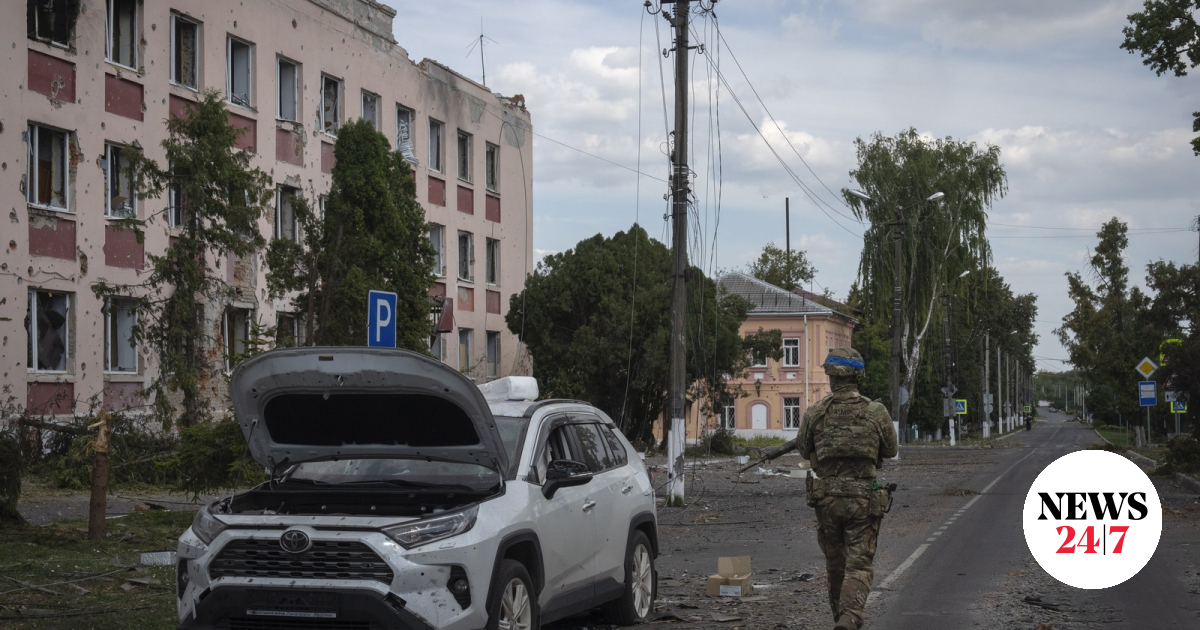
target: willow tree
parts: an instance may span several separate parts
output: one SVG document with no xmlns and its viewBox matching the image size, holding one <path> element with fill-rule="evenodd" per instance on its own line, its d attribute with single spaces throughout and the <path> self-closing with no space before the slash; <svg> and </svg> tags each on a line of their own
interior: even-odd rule
<svg viewBox="0 0 1200 630">
<path fill-rule="evenodd" d="M 900 384 L 911 393 L 921 365 L 922 354 L 948 280 L 970 270 L 986 267 L 992 258 L 986 235 L 987 209 L 1007 192 L 1007 177 L 1000 159 L 1000 148 L 990 144 L 981 150 L 974 142 L 926 138 L 910 128 L 891 138 L 877 132 L 867 141 L 855 139 L 858 167 L 849 173 L 868 200 L 845 191 L 844 196 L 857 218 L 868 222 L 859 268 L 858 279 L 868 320 L 882 320 L 900 328 L 902 364 Z M 892 321 L 891 301 L 897 272 L 902 290 L 902 307 L 899 321 Z M 896 269 L 893 236 L 902 235 L 900 268 Z M 904 428 L 907 424 L 908 403 L 892 413 Z M 927 201 L 937 193 L 945 194 L 939 200 Z"/>
</svg>

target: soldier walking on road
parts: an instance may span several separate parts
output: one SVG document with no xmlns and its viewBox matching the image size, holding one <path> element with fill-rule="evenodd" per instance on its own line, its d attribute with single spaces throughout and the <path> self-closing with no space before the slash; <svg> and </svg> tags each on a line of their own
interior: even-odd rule
<svg viewBox="0 0 1200 630">
<path fill-rule="evenodd" d="M 836 623 L 835 630 L 858 630 L 863 624 L 865 604 L 873 581 L 873 562 L 881 521 L 889 501 L 888 492 L 877 483 L 876 472 L 884 460 L 898 453 L 897 437 L 887 410 L 859 393 L 857 385 L 866 368 L 861 355 L 851 348 L 836 348 L 831 350 L 824 364 L 825 373 L 829 375 L 832 392 L 806 411 L 796 445 L 801 455 L 809 460 L 816 475 L 809 490 L 808 504 L 815 508 L 818 522 L 818 543 L 827 560 L 827 574 L 830 603 Z"/>
</svg>

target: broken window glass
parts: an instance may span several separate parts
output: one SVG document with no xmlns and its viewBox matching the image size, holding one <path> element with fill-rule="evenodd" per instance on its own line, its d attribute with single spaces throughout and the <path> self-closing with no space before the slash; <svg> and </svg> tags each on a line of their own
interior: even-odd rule
<svg viewBox="0 0 1200 630">
<path fill-rule="evenodd" d="M 340 114 L 340 98 L 341 86 L 339 80 L 326 76 L 322 76 L 322 105 L 321 118 L 322 128 L 325 133 L 335 136 L 339 128 Z"/>
<path fill-rule="evenodd" d="M 431 119 L 429 123 L 429 169 L 435 171 L 442 171 L 442 147 L 443 123 Z"/>
<path fill-rule="evenodd" d="M 131 149 L 117 145 L 106 144 L 106 152 L 107 156 L 104 162 L 104 168 L 108 193 L 106 204 L 105 216 L 112 218 L 132 218 L 137 216 L 137 200 L 133 185 L 133 175 L 128 153 Z"/>
<path fill-rule="evenodd" d="M 444 237 L 445 229 L 443 225 L 431 223 L 429 232 L 430 238 L 434 251 L 434 259 L 433 270 L 436 275 L 441 276 L 445 275 L 444 259 L 443 255 L 445 246 Z"/>
<path fill-rule="evenodd" d="M 397 149 L 405 160 L 414 166 L 418 166 L 419 162 L 414 153 L 412 137 L 412 126 L 414 118 L 413 111 L 403 106 L 397 105 Z"/>
<path fill-rule="evenodd" d="M 298 318 L 295 313 L 278 312 L 277 314 L 276 337 L 276 347 L 295 347 L 299 345 L 298 341 L 299 339 Z"/>
<path fill-rule="evenodd" d="M 471 182 L 472 135 L 459 130 L 457 135 L 458 167 L 458 178 L 464 181 Z"/>
<path fill-rule="evenodd" d="M 275 238 L 293 241 L 298 240 L 298 230 L 293 203 L 299 193 L 299 189 L 287 186 L 278 186 L 277 193 L 275 219 Z"/>
<path fill-rule="evenodd" d="M 378 109 L 378 104 L 379 96 L 370 92 L 363 91 L 361 101 L 362 119 L 370 123 L 373 128 L 379 130 Z"/>
<path fill-rule="evenodd" d="M 472 352 L 473 330 L 468 328 L 459 328 L 459 366 L 460 372 L 466 373 L 470 373 L 472 366 Z"/>
<path fill-rule="evenodd" d="M 247 343 L 250 333 L 250 323 L 252 319 L 252 310 L 243 308 L 230 307 L 226 309 L 222 330 L 224 341 L 225 365 L 227 372 L 243 358 L 247 351 Z"/>
<path fill-rule="evenodd" d="M 227 92 L 229 102 L 248 107 L 252 105 L 250 96 L 252 73 L 251 63 L 252 51 L 252 45 L 232 37 L 227 37 Z"/>
<path fill-rule="evenodd" d="M 492 378 L 497 377 L 499 373 L 500 355 L 500 333 L 496 332 L 488 331 L 486 342 L 486 376 Z"/>
<path fill-rule="evenodd" d="M 473 236 L 470 232 L 462 231 L 458 231 L 458 279 L 472 281 L 473 279 L 473 271 L 472 269 L 474 260 L 473 243 Z"/>
<path fill-rule="evenodd" d="M 171 81 L 176 84 L 196 89 L 198 85 L 197 77 L 198 73 L 198 24 L 179 15 L 171 14 L 171 38 L 172 42 L 171 51 L 172 56 L 171 65 Z"/>
<path fill-rule="evenodd" d="M 128 67 L 137 68 L 137 0 L 107 0 L 107 35 L 106 52 L 108 61 Z"/>
<path fill-rule="evenodd" d="M 67 209 L 67 183 L 68 163 L 67 132 L 31 124 L 27 127 L 29 154 L 27 180 L 27 201 L 32 204 L 53 209 Z"/>
<path fill-rule="evenodd" d="M 485 265 L 485 280 L 487 284 L 497 285 L 499 280 L 500 252 L 500 242 L 498 239 L 486 238 Z"/>
<path fill-rule="evenodd" d="M 27 0 L 27 31 L 30 39 L 48 42 L 62 46 L 70 46 L 74 35 L 75 26 L 80 8 L 80 0 Z"/>
<path fill-rule="evenodd" d="M 123 298 L 109 298 L 105 306 L 105 372 L 137 373 L 138 369 L 137 347 L 133 332 L 136 322 L 136 303 L 133 299 Z"/>
<path fill-rule="evenodd" d="M 277 104 L 277 118 L 281 120 L 292 121 L 298 120 L 297 113 L 297 90 L 299 70 L 297 64 L 282 58 L 277 58 Z"/>
<path fill-rule="evenodd" d="M 499 148 L 496 144 L 486 143 L 485 166 L 485 170 L 486 186 L 487 190 L 494 192 L 498 191 L 498 170 Z"/>
<path fill-rule="evenodd" d="M 27 370 L 34 371 L 65 372 L 69 363 L 70 305 L 70 294 L 65 292 L 38 290 L 29 290 L 28 295 L 28 309 L 24 324 L 27 331 Z"/>
</svg>

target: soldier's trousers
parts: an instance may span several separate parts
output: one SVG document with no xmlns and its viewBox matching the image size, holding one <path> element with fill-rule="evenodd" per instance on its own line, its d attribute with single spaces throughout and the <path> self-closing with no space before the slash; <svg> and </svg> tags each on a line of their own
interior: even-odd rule
<svg viewBox="0 0 1200 630">
<path fill-rule="evenodd" d="M 818 543 L 826 558 L 830 603 L 835 620 L 846 620 L 848 616 L 856 628 L 863 624 L 863 612 L 873 579 L 873 563 L 882 516 L 881 505 L 865 497 L 826 496 L 815 507 L 818 524 Z"/>
</svg>

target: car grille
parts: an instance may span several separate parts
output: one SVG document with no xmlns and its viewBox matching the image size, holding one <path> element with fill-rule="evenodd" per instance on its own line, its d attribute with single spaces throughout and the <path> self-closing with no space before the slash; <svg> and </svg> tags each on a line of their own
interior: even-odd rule
<svg viewBox="0 0 1200 630">
<path fill-rule="evenodd" d="M 304 619 L 268 619 L 246 618 L 230 618 L 227 625 L 228 630 L 373 630 L 378 627 L 364 621 L 314 620 Z"/>
<path fill-rule="evenodd" d="M 370 547 L 358 541 L 314 541 L 311 548 L 301 553 L 291 553 L 283 550 L 277 540 L 244 539 L 234 541 L 225 546 L 210 566 L 209 572 L 212 579 L 227 577 L 252 578 L 324 579 L 374 580 L 389 584 L 393 578 L 393 571 Z"/>
</svg>

